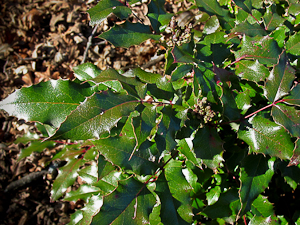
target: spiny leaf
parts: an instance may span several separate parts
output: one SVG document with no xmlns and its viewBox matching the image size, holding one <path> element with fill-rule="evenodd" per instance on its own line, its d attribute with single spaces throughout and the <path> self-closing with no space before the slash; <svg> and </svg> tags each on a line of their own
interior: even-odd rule
<svg viewBox="0 0 300 225">
<path fill-rule="evenodd" d="M 250 123 L 242 122 L 240 128 L 238 132 L 238 138 L 242 139 L 248 144 L 251 151 L 257 153 L 262 153 L 266 155 L 274 156 L 278 157 L 282 159 L 290 159 L 293 153 L 294 145 L 291 141 L 290 135 L 285 131 L 283 127 L 265 118 L 256 115 L 252 117 L 247 121 Z"/>
<path fill-rule="evenodd" d="M 133 45 L 137 45 L 149 39 L 159 40 L 160 36 L 161 35 L 153 35 L 150 30 L 149 26 L 144 25 L 137 23 L 131 23 L 127 20 L 124 24 L 117 26 L 115 26 L 108 31 L 101 34 L 99 37 L 105 39 L 115 46 L 118 47 L 123 47 L 127 48 Z"/>
<path fill-rule="evenodd" d="M 105 197 L 104 196 L 103 205 L 101 208 L 99 213 L 93 218 L 92 225 L 101 224 L 106 225 L 110 224 L 119 225 L 124 224 L 124 221 L 130 221 L 130 224 L 134 225 L 135 224 L 149 223 L 149 212 L 154 206 L 156 200 L 152 193 L 147 190 L 143 184 L 137 181 L 132 177 L 131 177 L 126 180 L 120 181 L 117 189 L 111 194 Z"/>
<path fill-rule="evenodd" d="M 286 104 L 277 104 L 272 107 L 271 115 L 272 113 L 273 118 L 276 123 L 281 125 L 286 129 L 295 137 L 300 137 L 300 111 L 295 109 L 294 107 L 285 105 Z"/>
<path fill-rule="evenodd" d="M 300 85 L 296 85 L 292 90 L 289 96 L 285 97 L 284 98 L 284 102 L 287 102 L 285 103 L 290 104 L 300 106 Z"/>
<path fill-rule="evenodd" d="M 192 191 L 194 191 L 193 187 L 189 184 L 183 174 L 182 167 L 182 162 L 173 160 L 171 160 L 165 167 L 165 177 L 170 190 L 170 192 L 175 199 L 179 201 L 179 205 L 177 209 L 177 213 L 181 216 L 180 217 L 190 224 L 192 221 L 193 215 L 190 196 Z"/>
<path fill-rule="evenodd" d="M 96 215 L 99 211 L 103 204 L 103 197 L 100 195 L 94 195 L 96 196 L 92 196 L 87 202 L 86 205 L 82 209 L 78 210 L 73 214 L 71 216 L 69 224 L 72 225 L 83 225 L 90 224 L 94 215 Z"/>
<path fill-rule="evenodd" d="M 240 45 L 241 49 L 235 52 L 235 56 L 238 61 L 242 59 L 255 59 L 259 61 L 260 63 L 269 65 L 276 64 L 277 64 L 279 56 L 281 53 L 281 51 L 277 44 L 277 43 L 274 39 L 267 36 L 261 37 L 254 37 L 252 38 L 245 35 L 244 34 L 242 41 Z"/>
<path fill-rule="evenodd" d="M 59 173 L 53 184 L 51 192 L 51 197 L 52 201 L 55 201 L 59 199 L 66 191 L 68 187 L 72 185 L 75 181 L 78 175 L 77 170 L 84 164 L 84 160 L 83 160 L 79 158 L 77 159 L 70 159 L 68 163 L 60 169 L 59 168 Z"/>
<path fill-rule="evenodd" d="M 295 55 L 299 55 L 300 47 L 300 33 L 297 33 L 295 34 L 289 38 L 287 42 L 286 43 L 286 47 L 287 53 L 289 53 Z"/>
<path fill-rule="evenodd" d="M 88 96 L 92 95 L 95 89 L 88 84 L 78 84 L 80 83 L 64 80 L 50 80 L 50 81 L 39 83 L 39 84 L 17 90 L 7 98 L 0 102 L 0 109 L 3 109 L 11 115 L 30 121 L 35 121 L 52 126 L 56 129 L 60 125 L 71 112 L 76 109 L 79 104 Z"/>
<path fill-rule="evenodd" d="M 289 92 L 293 82 L 293 80 L 295 77 L 295 70 L 290 66 L 285 53 L 282 53 L 279 60 L 278 64 L 274 66 L 273 70 L 271 71 L 269 76 L 267 79 L 265 86 L 265 96 L 272 102 L 274 102 L 278 100 L 285 95 L 287 95 Z"/>
<path fill-rule="evenodd" d="M 214 128 L 205 126 L 205 127 L 199 129 L 197 132 L 193 141 L 194 149 L 194 151 L 197 157 L 203 160 L 203 163 L 213 170 L 216 170 L 220 165 L 220 164 L 223 160 L 222 154 L 223 152 L 223 143 L 217 132 L 218 131 Z"/>
<path fill-rule="evenodd" d="M 87 99 L 75 110 L 70 114 L 51 139 L 73 139 L 82 140 L 94 138 L 99 138 L 103 134 L 110 131 L 117 123 L 123 116 L 128 116 L 135 108 L 138 103 L 135 97 L 129 95 L 123 94 L 116 94 L 110 91 L 95 94 Z"/>
<path fill-rule="evenodd" d="M 249 211 L 253 202 L 258 196 L 261 193 L 268 187 L 268 185 L 271 180 L 274 173 L 274 158 L 269 160 L 262 155 L 249 155 L 243 160 L 242 164 L 240 178 L 241 184 L 240 195 L 242 206 L 241 215 Z"/>
<path fill-rule="evenodd" d="M 137 141 L 135 137 L 134 132 L 133 126 L 131 118 L 129 118 L 126 123 L 121 132 L 119 136 L 103 139 L 92 141 L 93 143 L 99 151 L 106 159 L 114 164 L 132 171 L 139 174 L 151 174 L 157 169 L 157 165 L 151 161 L 149 161 L 150 155 L 149 151 L 136 151 Z"/>
<path fill-rule="evenodd" d="M 100 24 L 112 13 L 113 13 L 123 19 L 127 18 L 131 13 L 131 10 L 127 7 L 123 5 L 120 1 L 116 0 L 101 0 L 97 5 L 87 11 L 89 14 L 91 18 L 90 25 L 92 26 L 96 24 Z"/>
<path fill-rule="evenodd" d="M 245 79 L 256 82 L 263 81 L 269 76 L 269 70 L 263 65 L 258 62 L 258 60 L 253 61 L 245 60 L 241 60 L 235 64 L 236 66 L 236 74 L 237 74 L 244 79 Z"/>
</svg>

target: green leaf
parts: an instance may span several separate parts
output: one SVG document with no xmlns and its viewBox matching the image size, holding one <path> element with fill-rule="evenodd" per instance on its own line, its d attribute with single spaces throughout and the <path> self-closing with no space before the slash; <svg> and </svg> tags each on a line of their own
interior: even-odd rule
<svg viewBox="0 0 300 225">
<path fill-rule="evenodd" d="M 203 33 L 208 34 L 214 33 L 220 28 L 220 24 L 218 18 L 216 16 L 212 16 L 209 20 L 207 20 L 205 24 L 203 29 Z"/>
<path fill-rule="evenodd" d="M 231 31 L 232 34 L 244 34 L 250 37 L 260 36 L 264 36 L 267 35 L 266 29 L 265 31 L 258 23 L 251 24 L 247 21 L 244 22 L 239 24 L 233 29 Z"/>
<path fill-rule="evenodd" d="M 252 10 L 252 4 L 251 0 L 234 0 L 234 3 L 239 7 L 249 14 L 251 14 Z"/>
<path fill-rule="evenodd" d="M 108 31 L 103 33 L 98 38 L 102 38 L 108 41 L 112 44 L 117 47 L 123 47 L 127 48 L 133 45 L 137 45 L 151 38 L 151 39 L 158 40 L 160 39 L 160 35 L 153 35 L 150 30 L 149 26 L 144 25 L 137 23 L 131 23 L 127 21 L 121 25 L 117 26 L 115 26 Z"/>
<path fill-rule="evenodd" d="M 194 149 L 194 151 L 197 157 L 203 160 L 203 163 L 213 170 L 216 170 L 220 165 L 220 164 L 223 160 L 222 153 L 223 155 L 223 142 L 219 136 L 216 129 L 211 127 L 206 126 L 204 127 L 199 129 L 197 132 L 193 141 Z"/>
<path fill-rule="evenodd" d="M 148 13 L 147 15 L 151 23 L 151 25 L 153 29 L 156 33 L 159 33 L 160 31 L 160 27 L 163 26 L 167 25 L 166 20 L 169 21 L 172 16 L 172 14 L 166 12 L 164 8 L 165 2 L 165 0 L 152 0 L 148 5 Z"/>
<path fill-rule="evenodd" d="M 97 93 L 90 97 L 85 100 L 79 107 L 70 114 L 51 139 L 67 139 L 84 140 L 94 138 L 99 138 L 103 134 L 110 131 L 117 123 L 123 116 L 128 116 L 135 108 L 138 103 L 135 97 L 129 95 L 123 94 L 117 94 L 110 91 L 99 93 Z"/>
<path fill-rule="evenodd" d="M 53 141 L 32 141 L 28 147 L 24 149 L 22 149 L 20 155 L 19 153 L 18 161 L 30 155 L 34 152 L 41 152 L 47 148 L 52 148 L 57 144 Z"/>
<path fill-rule="evenodd" d="M 87 81 L 92 79 L 98 76 L 101 72 L 101 71 L 98 67 L 93 64 L 88 62 L 88 63 L 81 64 L 77 66 L 73 67 L 73 70 L 76 78 L 77 78 L 81 81 Z"/>
<path fill-rule="evenodd" d="M 249 211 L 253 202 L 259 195 L 261 193 L 267 188 L 271 180 L 274 173 L 274 158 L 268 160 L 265 156 L 261 155 L 248 155 L 242 162 L 240 178 L 241 184 L 240 195 L 242 206 L 241 215 Z"/>
<path fill-rule="evenodd" d="M 104 225 L 109 224 L 113 224 L 115 225 L 120 224 L 124 224 L 124 220 L 133 225 L 136 224 L 149 223 L 149 211 L 151 211 L 154 206 L 156 200 L 152 193 L 148 191 L 143 184 L 137 181 L 132 177 L 131 177 L 126 180 L 120 181 L 117 189 L 111 194 L 105 197 L 104 196 L 103 205 L 100 210 L 100 211 L 93 219 L 92 224 L 102 224 Z"/>
<path fill-rule="evenodd" d="M 210 189 L 208 193 L 206 193 L 206 197 L 207 199 L 208 205 L 211 205 L 217 202 L 220 196 L 221 191 L 221 187 L 219 186 L 215 186 L 215 187 Z"/>
<path fill-rule="evenodd" d="M 131 118 L 129 118 L 126 123 L 121 132 L 118 136 L 92 141 L 92 142 L 102 155 L 109 161 L 116 165 L 139 174 L 152 174 L 156 170 L 158 166 L 156 164 L 149 160 L 151 158 L 151 154 L 147 151 L 137 151 L 136 146 L 137 148 L 137 141 L 135 137 L 134 130 Z"/>
<path fill-rule="evenodd" d="M 66 195 L 64 198 L 64 200 L 69 201 L 73 201 L 75 202 L 81 199 L 85 201 L 86 202 L 94 195 L 98 194 L 100 192 L 100 188 L 86 184 L 81 184 L 77 190 L 66 193 Z"/>
<path fill-rule="evenodd" d="M 238 74 L 241 78 L 252 81 L 256 82 L 263 81 L 269 76 L 269 70 L 263 65 L 258 62 L 258 60 L 253 61 L 245 60 L 241 60 L 235 64 L 236 66 L 236 74 Z"/>
<path fill-rule="evenodd" d="M 295 70 L 290 66 L 285 53 L 282 53 L 279 60 L 279 63 L 274 66 L 272 71 L 271 71 L 269 76 L 267 79 L 265 86 L 265 96 L 272 102 L 274 102 L 278 100 L 289 93 L 291 87 L 294 79 L 295 77 Z"/>
<path fill-rule="evenodd" d="M 50 80 L 50 81 L 39 83 L 39 84 L 17 90 L 7 98 L 0 102 L 0 109 L 3 109 L 11 115 L 30 121 L 37 121 L 44 124 L 47 124 L 56 128 L 60 125 L 71 112 L 76 109 L 79 104 L 88 96 L 92 95 L 95 89 L 88 84 L 78 84 L 80 83 L 64 80 Z"/>
<path fill-rule="evenodd" d="M 286 33 L 290 30 L 285 26 L 284 25 L 275 29 L 270 36 L 271 37 L 273 37 L 277 42 L 279 47 L 282 48 L 283 48 L 285 44 L 285 40 L 287 36 Z"/>
<path fill-rule="evenodd" d="M 283 22 L 284 24 L 285 19 L 278 15 L 275 10 L 271 7 L 267 7 L 267 10 L 264 16 L 263 17 L 264 23 L 265 25 L 265 29 L 269 31 L 275 30 L 278 27 L 282 26 Z"/>
<path fill-rule="evenodd" d="M 178 141 L 178 150 L 190 161 L 196 166 L 200 167 L 202 170 L 201 164 L 201 160 L 197 159 L 196 156 L 196 155 L 192 149 L 193 148 L 193 144 L 191 139 L 190 138 L 186 138 Z"/>
<path fill-rule="evenodd" d="M 256 115 L 252 117 L 247 121 L 250 123 L 242 122 L 241 126 L 238 132 L 238 137 L 246 142 L 249 146 L 251 152 L 260 153 L 267 155 L 274 156 L 278 157 L 282 159 L 290 159 L 293 153 L 294 145 L 291 141 L 290 135 L 285 131 L 283 127 L 265 118 Z"/>
<path fill-rule="evenodd" d="M 95 195 L 90 198 L 82 209 L 78 210 L 74 213 L 71 216 L 69 224 L 72 225 L 83 225 L 90 224 L 92 221 L 93 216 L 95 216 L 99 211 L 103 204 L 103 199 L 101 195 Z"/>
<path fill-rule="evenodd" d="M 250 220 L 249 225 L 257 225 L 266 224 L 271 225 L 286 224 L 284 223 L 279 223 L 278 219 L 276 220 L 272 219 L 274 218 L 259 216 L 255 216 Z"/>
<path fill-rule="evenodd" d="M 286 43 L 286 49 L 287 53 L 294 54 L 292 55 L 297 55 L 298 57 L 300 50 L 300 33 L 297 33 L 293 35 L 294 36 L 289 37 L 288 41 Z"/>
<path fill-rule="evenodd" d="M 184 175 L 183 176 L 182 166 L 182 162 L 173 160 L 171 160 L 165 167 L 165 176 L 170 192 L 172 195 L 179 203 L 177 210 L 177 212 L 183 220 L 184 219 L 189 225 L 192 221 L 193 215 L 191 204 L 191 200 L 190 196 L 191 194 L 194 190 L 192 186 L 188 183 Z"/>
<path fill-rule="evenodd" d="M 131 14 L 131 10 L 127 7 L 123 5 L 120 1 L 116 0 L 101 0 L 96 6 L 92 8 L 87 11 L 89 14 L 91 18 L 90 25 L 92 26 L 96 24 L 100 24 L 112 13 L 113 13 L 122 19 L 126 18 Z"/>
<path fill-rule="evenodd" d="M 289 163 L 289 166 L 294 165 L 298 166 L 296 165 L 300 164 L 300 140 L 298 137 L 298 140 L 296 142 L 296 146 L 294 150 L 293 155 Z M 291 180 L 296 180 L 295 176 L 294 178 L 293 176 L 294 179 Z M 297 187 L 293 186 L 295 187 L 291 187 L 295 189 Z M 300 182 L 300 178 L 298 182 L 299 184 Z M 288 167 L 291 168 L 293 167 Z M 298 167 L 297 169 L 299 169 Z M 298 174 L 297 172 L 296 174 Z"/>
<path fill-rule="evenodd" d="M 60 169 L 59 168 L 59 173 L 53 184 L 51 192 L 51 197 L 52 201 L 55 201 L 59 199 L 66 191 L 69 186 L 73 185 L 78 175 L 77 171 L 78 171 L 80 167 L 84 164 L 84 160 L 80 159 L 81 158 L 77 159 L 73 158 L 74 159 L 70 159 L 68 163 Z"/>
<path fill-rule="evenodd" d="M 174 63 L 189 63 L 198 62 L 198 60 L 193 57 L 189 51 L 188 53 L 188 49 L 184 48 L 184 45 L 180 46 L 175 45 L 171 52 L 173 56 L 174 60 Z"/>
<path fill-rule="evenodd" d="M 296 137 L 300 137 L 300 111 L 295 109 L 294 107 L 285 105 L 286 104 L 277 104 L 272 107 L 271 115 L 272 115 L 274 120 L 276 123 L 281 125 L 290 132 L 292 136 Z"/>
<path fill-rule="evenodd" d="M 237 214 L 240 204 L 239 202 L 238 191 L 235 189 L 230 189 L 224 193 L 221 193 L 218 201 L 214 204 L 206 207 L 201 213 L 212 219 L 221 218 L 226 218 L 227 222 L 230 223 L 234 223 L 235 219 L 235 215 Z"/>
<path fill-rule="evenodd" d="M 252 38 L 245 35 L 244 35 L 242 39 L 240 46 L 242 48 L 234 53 L 237 61 L 239 61 L 242 59 L 250 59 L 257 60 L 262 64 L 272 65 L 273 64 L 277 64 L 279 56 L 281 55 L 281 51 L 277 44 L 277 43 L 273 38 L 267 37 L 254 37 Z"/>
<path fill-rule="evenodd" d="M 300 85 L 296 85 L 292 90 L 289 96 L 285 97 L 284 98 L 284 102 L 287 102 L 285 103 L 290 104 L 300 106 Z"/>
<path fill-rule="evenodd" d="M 91 184 L 97 182 L 98 178 L 98 169 L 97 165 L 93 164 L 89 166 L 88 166 L 83 169 L 81 169 L 78 173 L 81 179 L 88 184 Z"/>
<path fill-rule="evenodd" d="M 188 64 L 187 65 L 183 64 L 183 65 L 178 66 L 172 73 L 171 81 L 175 81 L 180 79 L 184 77 L 187 73 L 191 72 L 191 71 L 193 67 L 192 65 Z"/>
<path fill-rule="evenodd" d="M 271 216 L 275 214 L 273 204 L 269 202 L 268 198 L 265 196 L 259 195 L 253 202 L 251 206 L 251 210 L 254 215 L 259 216 L 267 217 Z"/>
</svg>

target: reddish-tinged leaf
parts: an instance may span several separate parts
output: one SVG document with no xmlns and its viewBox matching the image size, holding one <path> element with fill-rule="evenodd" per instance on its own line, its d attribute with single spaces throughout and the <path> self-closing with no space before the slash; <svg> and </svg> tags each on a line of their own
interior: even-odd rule
<svg viewBox="0 0 300 225">
<path fill-rule="evenodd" d="M 94 138 L 99 138 L 103 134 L 110 131 L 117 123 L 123 116 L 128 116 L 135 108 L 139 101 L 134 97 L 124 94 L 116 94 L 110 91 L 109 91 L 98 94 L 95 94 L 84 101 L 77 109 L 72 112 L 62 124 L 55 134 L 51 139 L 69 139 L 82 140 Z"/>
<path fill-rule="evenodd" d="M 288 106 L 284 104 L 277 104 L 272 107 L 271 115 L 272 113 L 273 118 L 276 123 L 281 125 L 286 129 L 295 137 L 300 137 L 300 111 L 291 106 Z"/>
<path fill-rule="evenodd" d="M 285 53 L 282 53 L 278 64 L 274 66 L 273 70 L 271 71 L 269 76 L 267 79 L 265 86 L 265 96 L 272 102 L 274 102 L 278 100 L 289 93 L 291 87 L 294 79 L 295 77 L 295 70 L 290 66 Z"/>
<path fill-rule="evenodd" d="M 40 83 L 36 85 L 17 90 L 7 98 L 0 102 L 0 109 L 3 109 L 11 115 L 30 121 L 37 121 L 44 124 L 47 124 L 56 128 L 60 125 L 71 112 L 76 109 L 79 104 L 88 96 L 92 95 L 94 89 L 88 84 L 78 84 L 80 83 L 64 80 L 51 80 L 49 81 Z"/>
<path fill-rule="evenodd" d="M 60 169 L 59 168 L 59 173 L 53 184 L 51 192 L 51 197 L 52 201 L 55 201 L 59 199 L 66 191 L 68 187 L 72 185 L 75 181 L 78 175 L 77 171 L 80 167 L 81 166 L 85 163 L 83 159 L 79 158 L 80 159 L 70 159 L 70 161 L 64 166 Z"/>
<path fill-rule="evenodd" d="M 238 74 L 241 78 L 256 82 L 263 81 L 269 76 L 269 70 L 263 65 L 258 62 L 258 60 L 253 61 L 245 60 L 241 60 L 235 64 L 236 66 L 236 74 Z"/>
<path fill-rule="evenodd" d="M 267 36 L 261 37 L 254 37 L 252 38 L 248 36 L 244 35 L 242 41 L 240 45 L 241 49 L 235 52 L 235 56 L 237 61 L 239 61 L 242 59 L 251 59 L 258 60 L 260 63 L 269 65 L 276 64 L 277 64 L 280 53 L 281 55 L 281 50 L 278 46 L 277 42 L 274 39 Z"/>
<path fill-rule="evenodd" d="M 290 95 L 284 98 L 284 102 L 286 102 L 288 104 L 300 106 L 300 85 L 298 85 L 294 87 L 291 92 Z"/>
<path fill-rule="evenodd" d="M 296 166 L 300 164 L 300 140 L 299 138 L 296 142 L 296 146 L 294 150 L 293 155 L 288 165 L 289 166 L 294 166 L 292 165 Z"/>
<path fill-rule="evenodd" d="M 249 146 L 251 152 L 260 153 L 267 155 L 274 156 L 278 157 L 282 159 L 290 159 L 293 153 L 294 145 L 291 140 L 290 136 L 283 127 L 265 118 L 256 115 L 250 118 L 247 123 L 246 121 L 242 122 L 242 123 L 238 132 L 238 137 L 246 142 Z"/>
</svg>

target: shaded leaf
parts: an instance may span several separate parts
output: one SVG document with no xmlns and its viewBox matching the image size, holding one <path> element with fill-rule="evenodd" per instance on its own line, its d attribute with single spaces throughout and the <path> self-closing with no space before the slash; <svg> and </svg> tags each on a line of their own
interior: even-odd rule
<svg viewBox="0 0 300 225">
<path fill-rule="evenodd" d="M 267 35 L 266 29 L 265 31 L 258 23 L 251 24 L 247 21 L 244 22 L 237 25 L 236 26 L 236 27 L 231 30 L 231 33 L 238 34 L 244 34 L 250 37 L 260 36 L 264 36 Z"/>
<path fill-rule="evenodd" d="M 122 4 L 121 1 L 115 0 L 101 0 L 97 5 L 87 11 L 89 14 L 91 18 L 90 25 L 92 26 L 96 24 L 100 24 L 112 13 L 113 13 L 122 19 L 126 18 L 131 14 L 131 10 L 127 7 Z"/>
<path fill-rule="evenodd" d="M 223 152 L 223 142 L 219 136 L 216 129 L 211 127 L 206 126 L 204 127 L 199 129 L 197 132 L 193 141 L 194 149 L 194 151 L 197 157 L 198 158 L 202 159 L 204 164 L 208 166 L 210 168 L 214 170 L 218 168 L 223 160 L 222 154 Z"/>
<path fill-rule="evenodd" d="M 147 15 L 151 23 L 151 25 L 153 29 L 156 33 L 159 33 L 160 31 L 160 27 L 162 26 L 166 26 L 172 16 L 172 14 L 166 12 L 164 8 L 165 2 L 165 0 L 152 0 L 148 5 L 148 13 Z"/>
<path fill-rule="evenodd" d="M 149 212 L 154 206 L 156 200 L 154 196 L 148 190 L 143 184 L 137 181 L 132 177 L 131 177 L 126 180 L 120 181 L 117 189 L 111 194 L 105 197 L 104 196 L 103 205 L 101 208 L 99 213 L 93 218 L 92 224 L 104 224 L 102 225 L 111 224 L 124 224 L 124 220 L 132 224 L 141 224 L 142 220 L 145 223 L 149 222 Z"/>
<path fill-rule="evenodd" d="M 60 125 L 71 112 L 76 109 L 79 104 L 88 96 L 92 95 L 94 89 L 88 84 L 78 84 L 80 83 L 64 80 L 51 80 L 49 81 L 40 83 L 36 85 L 17 90 L 7 98 L 0 102 L 0 109 L 3 109 L 11 115 L 30 121 L 37 121 L 44 124 L 47 124 L 56 128 Z"/>
<path fill-rule="evenodd" d="M 149 27 L 149 26 L 144 25 L 137 23 L 131 23 L 127 21 L 121 25 L 117 26 L 115 26 L 108 31 L 103 33 L 98 38 L 102 38 L 108 41 L 116 47 L 123 47 L 127 48 L 133 45 L 137 45 L 151 38 L 151 39 L 158 40 L 160 39 L 160 35 L 153 35 Z"/>
<path fill-rule="evenodd" d="M 275 30 L 276 28 L 281 26 L 284 23 L 285 19 L 278 15 L 274 9 L 272 9 L 272 5 L 271 7 L 267 7 L 267 10 L 264 16 L 263 17 L 264 22 L 265 26 L 265 29 L 269 31 Z"/>
<path fill-rule="evenodd" d="M 172 73 L 171 81 L 175 81 L 184 77 L 187 73 L 191 72 L 191 71 L 193 67 L 193 66 L 188 64 L 186 65 L 181 65 L 176 68 Z"/>
<path fill-rule="evenodd" d="M 300 106 L 300 85 L 298 85 L 294 87 L 290 93 L 290 95 L 286 97 L 284 97 L 284 102 L 287 102 L 285 103 L 290 104 Z"/>
<path fill-rule="evenodd" d="M 135 108 L 138 103 L 135 97 L 129 95 L 123 94 L 116 94 L 109 91 L 107 92 L 103 92 L 99 94 L 95 94 L 87 99 L 75 110 L 70 114 L 51 139 L 73 139 L 82 140 L 94 138 L 99 138 L 103 134 L 110 131 L 117 123 L 123 116 L 128 116 Z"/>
<path fill-rule="evenodd" d="M 265 156 L 261 155 L 248 155 L 242 162 L 240 178 L 241 183 L 240 194 L 241 201 L 242 205 L 241 215 L 249 211 L 253 202 L 259 195 L 261 193 L 267 188 L 269 183 L 271 180 L 274 173 L 274 158 L 268 160 Z"/>
<path fill-rule="evenodd" d="M 51 197 L 52 201 L 55 201 L 59 199 L 66 191 L 69 186 L 73 185 L 78 175 L 77 170 L 84 164 L 84 160 L 80 159 L 70 159 L 68 163 L 66 165 L 59 169 L 59 173 L 53 184 L 51 192 Z"/>
<path fill-rule="evenodd" d="M 291 141 L 290 135 L 285 131 L 283 127 L 267 119 L 260 116 L 253 116 L 247 121 L 250 123 L 242 122 L 240 128 L 238 132 L 238 138 L 242 139 L 248 144 L 251 151 L 257 153 L 262 153 L 266 155 L 274 156 L 278 157 L 282 159 L 290 159 L 293 153 L 294 145 Z"/>
<path fill-rule="evenodd" d="M 274 66 L 265 84 L 265 91 L 264 93 L 267 98 L 272 102 L 274 102 L 278 100 L 289 93 L 291 87 L 294 79 L 295 77 L 295 70 L 290 66 L 285 53 L 283 53 L 280 57 L 278 64 Z"/>
<path fill-rule="evenodd" d="M 53 141 L 32 141 L 28 147 L 24 149 L 22 149 L 18 157 L 18 160 L 20 160 L 30 155 L 34 152 L 41 152 L 47 148 L 52 148 L 57 144 Z"/>
</svg>

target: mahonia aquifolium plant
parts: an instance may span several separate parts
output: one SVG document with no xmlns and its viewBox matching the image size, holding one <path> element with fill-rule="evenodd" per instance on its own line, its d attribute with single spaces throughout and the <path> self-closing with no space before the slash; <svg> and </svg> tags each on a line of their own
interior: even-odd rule
<svg viewBox="0 0 300 225">
<path fill-rule="evenodd" d="M 51 80 L 18 90 L 0 103 L 0 107 L 11 115 L 30 121 L 35 121 L 44 138 L 43 143 L 55 144 L 56 140 L 68 140 L 62 149 L 52 159 L 67 162 L 60 169 L 52 187 L 52 201 L 62 198 L 66 201 L 84 200 L 85 206 L 70 216 L 70 224 L 257 224 L 300 224 L 299 190 L 300 174 L 299 162 L 300 112 L 299 58 L 300 46 L 299 24 L 300 20 L 300 2 L 296 0 L 188 0 L 183 2 L 189 7 L 177 13 L 166 11 L 171 1 L 151 0 L 144 2 L 137 0 L 100 0 L 96 6 L 88 10 L 92 26 L 103 23 L 112 13 L 122 21 L 98 36 L 115 46 L 127 48 L 151 39 L 165 51 L 157 52 L 165 56 L 164 74 L 149 73 L 139 67 L 124 71 L 110 68 L 102 71 L 90 62 L 74 67 L 75 80 Z M 148 25 L 141 20 L 134 20 L 133 6 L 144 4 L 147 8 Z M 68 187 L 73 185 L 78 176 L 83 182 L 79 188 L 66 193 Z M 23 149 L 20 158 L 30 155 L 30 150 Z M 31 142 L 41 141 L 30 138 Z"/>
</svg>

